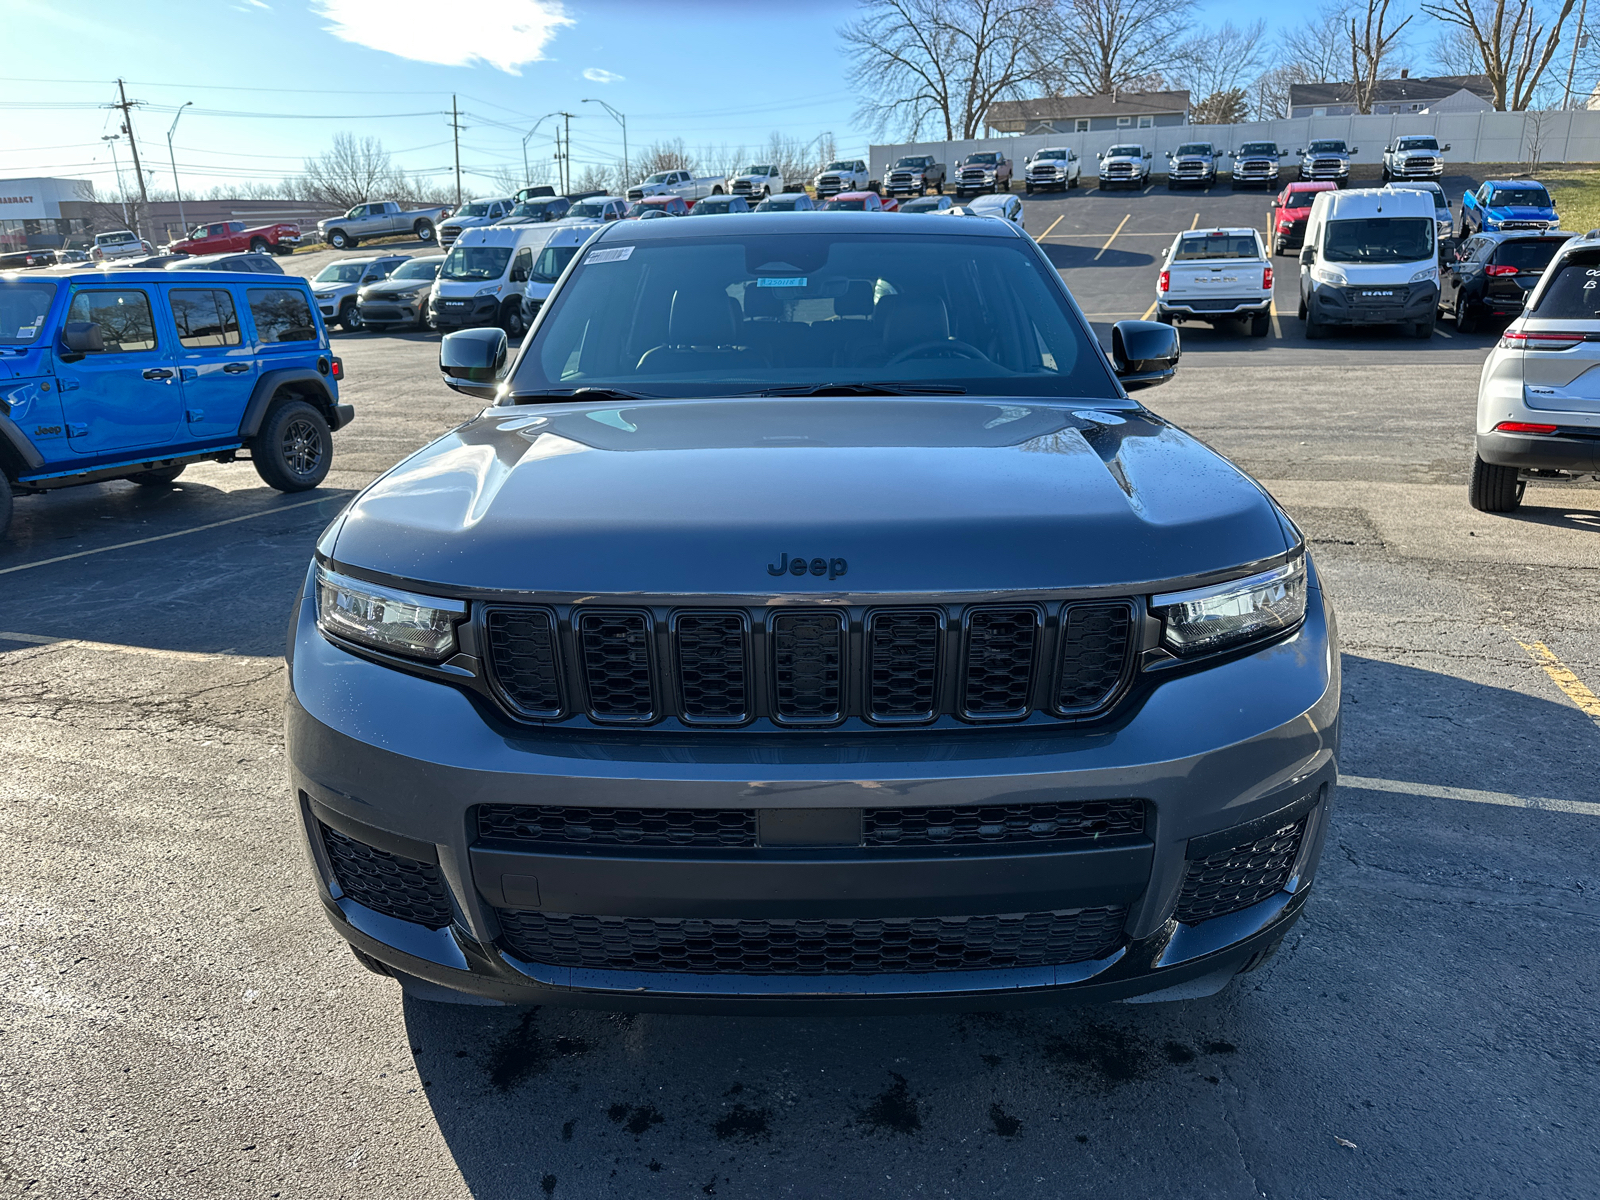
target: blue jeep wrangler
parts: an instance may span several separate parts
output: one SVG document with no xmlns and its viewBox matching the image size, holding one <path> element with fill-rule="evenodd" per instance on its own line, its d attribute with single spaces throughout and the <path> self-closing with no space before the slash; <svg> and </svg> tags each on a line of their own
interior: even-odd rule
<svg viewBox="0 0 1600 1200">
<path fill-rule="evenodd" d="M 0 534 L 11 516 L 12 496 L 119 478 L 154 487 L 171 483 L 189 463 L 247 458 L 269 486 L 287 493 L 314 488 L 326 477 L 332 458 L 331 433 L 351 421 L 354 409 L 337 401 L 343 364 L 333 356 L 309 286 L 303 279 L 238 273 L 163 271 L 87 272 L 58 276 L 0 275 Z"/>
</svg>

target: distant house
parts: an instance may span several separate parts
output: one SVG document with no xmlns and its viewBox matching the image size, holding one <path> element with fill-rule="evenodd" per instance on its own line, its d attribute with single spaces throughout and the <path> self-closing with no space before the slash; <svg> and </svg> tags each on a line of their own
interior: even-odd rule
<svg viewBox="0 0 1600 1200">
<path fill-rule="evenodd" d="M 998 133 L 1013 134 L 1059 134 L 1143 129 L 1187 124 L 1190 105 L 1190 92 L 1182 90 L 1148 92 L 1126 91 L 1105 95 L 1052 97 L 1015 101 L 998 101 L 990 105 L 985 116 L 986 125 Z"/>
<path fill-rule="evenodd" d="M 1399 78 L 1378 81 L 1373 94 L 1372 114 L 1383 115 L 1434 112 L 1468 112 L 1492 110 L 1494 92 L 1487 75 L 1412 77 L 1404 70 Z M 1289 93 L 1290 117 L 1348 116 L 1357 114 L 1353 85 L 1347 82 L 1290 85 Z"/>
</svg>

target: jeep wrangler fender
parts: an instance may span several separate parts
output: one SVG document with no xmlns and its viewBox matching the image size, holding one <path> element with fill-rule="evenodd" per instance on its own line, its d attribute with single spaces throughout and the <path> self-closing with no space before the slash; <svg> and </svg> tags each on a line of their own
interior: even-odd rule
<svg viewBox="0 0 1600 1200">
<path fill-rule="evenodd" d="M 19 427 L 6 415 L 0 412 L 0 470 L 13 479 L 24 473 L 43 469 L 44 459 L 37 449 L 24 435 Z"/>
<path fill-rule="evenodd" d="M 247 441 L 258 434 L 270 404 L 279 394 L 307 401 L 319 410 L 333 431 L 349 421 L 351 406 L 335 404 L 324 377 L 312 368 L 285 368 L 266 372 L 258 379 L 238 430 L 241 440 Z"/>
</svg>

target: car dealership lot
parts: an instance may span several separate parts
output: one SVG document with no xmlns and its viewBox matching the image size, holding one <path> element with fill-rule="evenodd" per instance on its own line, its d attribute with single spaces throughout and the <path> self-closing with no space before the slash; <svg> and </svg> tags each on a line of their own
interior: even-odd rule
<svg viewBox="0 0 1600 1200">
<path fill-rule="evenodd" d="M 1277 259 L 1276 328 L 1265 340 L 1188 324 L 1178 380 L 1142 397 L 1259 476 L 1304 527 L 1339 609 L 1345 652 L 1345 785 L 1308 915 L 1273 962 L 1214 998 L 1183 1005 L 904 1018 L 697 1018 L 435 1006 L 359 969 L 317 909 L 287 806 L 280 721 L 283 629 L 316 534 L 357 487 L 474 409 L 438 384 L 432 335 L 337 337 L 357 421 L 341 433 L 325 488 L 295 497 L 269 492 L 246 466 L 195 466 L 168 492 L 113 484 L 18 500 L 11 542 L 0 547 L 0 727 L 10 753 L 0 792 L 13 857 L 0 1002 L 9 1062 L 0 1178 L 18 1195 L 790 1196 L 994 1193 L 1009 1196 L 1577 1195 L 1596 1171 L 1594 956 L 1600 717 L 1595 584 L 1600 562 L 1600 487 L 1535 486 L 1513 519 L 1474 513 L 1464 499 L 1477 373 L 1492 335 L 1415 340 L 1379 332 L 1306 344 L 1294 312 L 1294 259 Z M 1029 221 L 1104 338 L 1113 320 L 1143 316 L 1154 298 L 1155 259 L 1180 229 L 1265 222 L 1266 193 L 1204 193 L 1089 191 L 1026 200 Z"/>
</svg>

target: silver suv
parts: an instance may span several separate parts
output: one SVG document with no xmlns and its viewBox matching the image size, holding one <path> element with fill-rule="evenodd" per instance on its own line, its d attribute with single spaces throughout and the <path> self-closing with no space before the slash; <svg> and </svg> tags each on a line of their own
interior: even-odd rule
<svg viewBox="0 0 1600 1200">
<path fill-rule="evenodd" d="M 1511 322 L 1487 360 L 1481 374 L 1469 501 L 1479 511 L 1505 513 L 1520 507 L 1528 480 L 1567 481 L 1600 473 L 1600 231 L 1573 239 L 1559 251 L 1530 295 L 1522 314 Z"/>
</svg>

